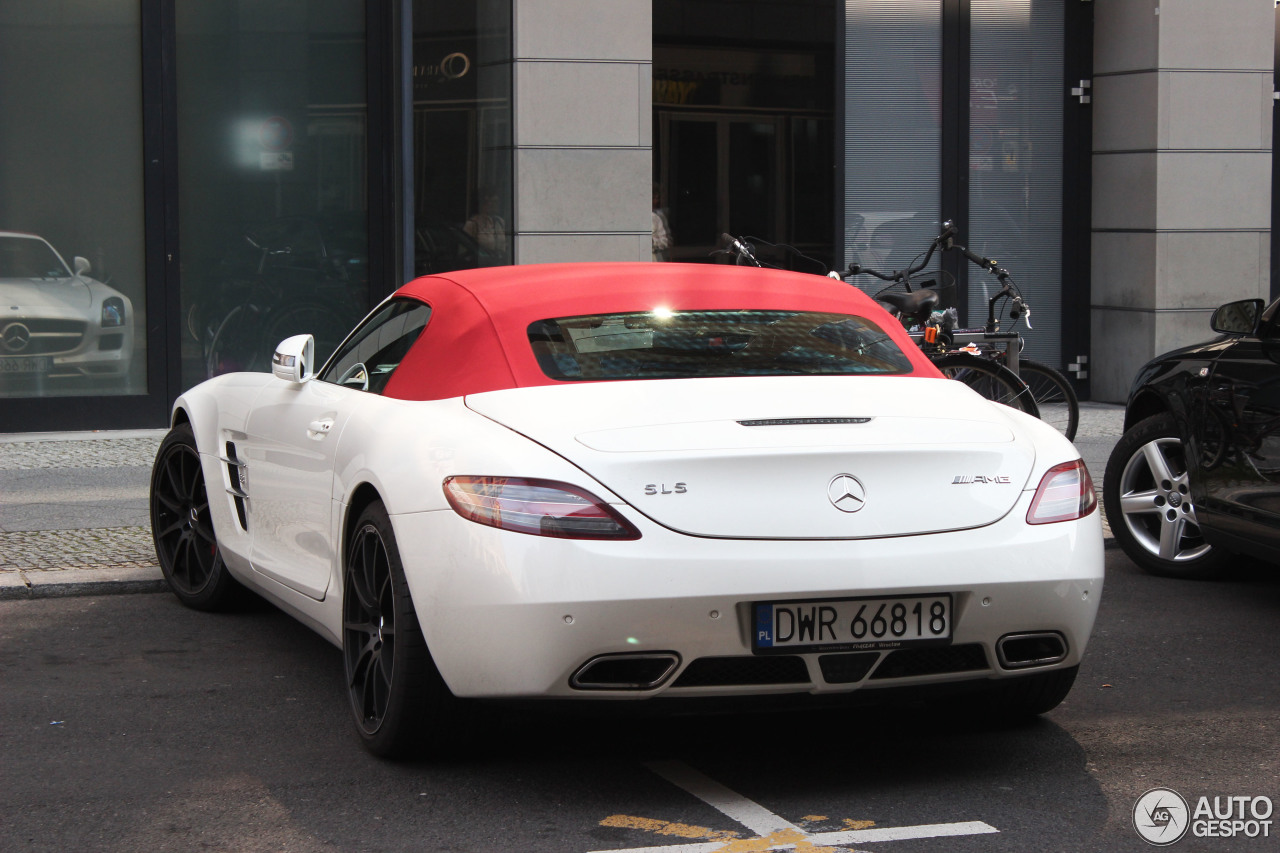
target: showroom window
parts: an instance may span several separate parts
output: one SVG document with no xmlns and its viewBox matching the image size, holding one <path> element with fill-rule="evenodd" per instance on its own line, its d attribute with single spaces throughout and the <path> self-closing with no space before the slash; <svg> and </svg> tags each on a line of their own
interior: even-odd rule
<svg viewBox="0 0 1280 853">
<path fill-rule="evenodd" d="M 176 6 L 178 221 L 182 260 L 180 279 L 182 387 L 230 371 L 268 370 L 275 345 L 292 334 L 314 334 L 317 358 L 323 362 L 369 307 L 365 4 L 333 0 L 306 0 L 296 3 L 243 3 L 232 0 L 185 0 Z"/>
<path fill-rule="evenodd" d="M 0 398 L 97 397 L 146 394 L 147 331 L 143 222 L 143 122 L 140 9 L 136 0 L 68 0 L 58 3 L 6 3 L 0 6 L 0 107 L 5 129 L 0 135 Z M 4 418 L 5 428 L 24 428 Z"/>
</svg>

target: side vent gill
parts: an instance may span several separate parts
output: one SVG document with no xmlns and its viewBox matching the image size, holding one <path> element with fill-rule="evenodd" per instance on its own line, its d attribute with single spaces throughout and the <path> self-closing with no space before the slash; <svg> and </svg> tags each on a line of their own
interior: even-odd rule
<svg viewBox="0 0 1280 853">
<path fill-rule="evenodd" d="M 227 441 L 225 445 L 225 455 L 221 460 L 226 464 L 230 486 L 226 490 L 233 498 L 239 523 L 242 529 L 247 531 L 247 524 L 246 501 L 248 497 L 246 487 L 248 478 L 244 475 L 245 463 L 238 459 L 234 442 Z"/>
</svg>

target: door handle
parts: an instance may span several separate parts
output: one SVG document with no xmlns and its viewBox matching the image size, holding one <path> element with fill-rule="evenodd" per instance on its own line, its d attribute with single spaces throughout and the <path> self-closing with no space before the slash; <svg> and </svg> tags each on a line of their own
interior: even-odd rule
<svg viewBox="0 0 1280 853">
<path fill-rule="evenodd" d="M 334 419 L 330 418 L 326 418 L 311 421 L 307 428 L 312 437 L 322 437 L 328 434 L 334 424 Z"/>
</svg>

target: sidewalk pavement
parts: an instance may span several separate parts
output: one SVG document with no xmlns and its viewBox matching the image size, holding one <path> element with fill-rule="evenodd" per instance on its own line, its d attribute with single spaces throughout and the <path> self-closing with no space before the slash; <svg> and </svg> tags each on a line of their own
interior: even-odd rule
<svg viewBox="0 0 1280 853">
<path fill-rule="evenodd" d="M 162 591 L 166 588 L 156 558 L 150 530 L 148 500 L 151 465 L 165 430 L 0 434 L 0 600 L 45 597 Z M 1082 402 L 1080 427 L 1075 441 L 1101 494 L 1102 477 L 1108 456 L 1122 432 L 1123 406 Z M 1112 539 L 1104 521 L 1104 532 L 1110 545 Z"/>
</svg>

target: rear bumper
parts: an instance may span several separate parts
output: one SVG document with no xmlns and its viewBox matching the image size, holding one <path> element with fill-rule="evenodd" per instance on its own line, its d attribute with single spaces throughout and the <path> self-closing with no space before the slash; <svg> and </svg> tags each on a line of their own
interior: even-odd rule
<svg viewBox="0 0 1280 853">
<path fill-rule="evenodd" d="M 449 511 L 396 515 L 392 520 L 418 615 L 436 664 L 455 695 L 474 697 L 551 697 L 593 699 L 843 692 L 1002 678 L 1079 664 L 1092 629 L 1103 584 L 1103 543 L 1098 513 L 1076 521 L 1030 527 L 1024 520 L 1030 495 L 1025 493 L 1013 511 L 998 523 L 967 531 L 888 539 L 799 541 L 706 539 L 681 535 L 633 516 L 644 537 L 632 542 L 567 541 L 505 532 L 468 522 Z M 819 653 L 804 654 L 784 667 L 784 676 L 759 677 L 751 643 L 753 602 L 946 593 L 953 599 L 953 637 L 941 654 L 891 669 L 884 650 L 860 678 L 849 680 L 848 670 L 826 668 Z M 585 663 L 601 655 L 673 654 L 677 665 L 656 686 L 640 689 L 577 689 L 570 681 Z M 1048 633 L 1062 637 L 1065 654 L 1051 663 L 1030 668 L 1003 666 L 996 646 L 1001 638 L 1014 633 Z M 686 677 L 692 667 L 716 669 L 708 659 L 730 659 L 722 675 Z"/>
</svg>

